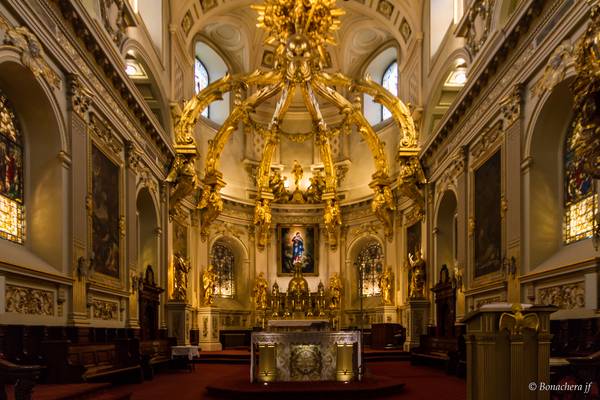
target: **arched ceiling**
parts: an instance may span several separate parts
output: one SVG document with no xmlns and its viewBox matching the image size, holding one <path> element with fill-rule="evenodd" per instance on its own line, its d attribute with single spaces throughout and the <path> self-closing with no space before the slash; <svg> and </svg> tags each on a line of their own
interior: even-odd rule
<svg viewBox="0 0 600 400">
<path fill-rule="evenodd" d="M 173 21 L 180 30 L 190 50 L 199 34 L 207 38 L 225 54 L 239 71 L 248 71 L 263 66 L 268 66 L 270 50 L 263 45 L 264 36 L 262 31 L 256 27 L 256 12 L 249 7 L 254 4 L 261 0 L 182 0 L 174 2 Z M 405 52 L 415 41 L 416 33 L 421 31 L 421 0 L 338 0 L 338 4 L 347 12 L 342 18 L 342 28 L 337 34 L 338 45 L 330 47 L 331 63 L 333 68 L 350 74 L 356 65 L 364 63 L 374 50 L 388 41 L 395 40 L 399 45 L 401 52 Z"/>
</svg>

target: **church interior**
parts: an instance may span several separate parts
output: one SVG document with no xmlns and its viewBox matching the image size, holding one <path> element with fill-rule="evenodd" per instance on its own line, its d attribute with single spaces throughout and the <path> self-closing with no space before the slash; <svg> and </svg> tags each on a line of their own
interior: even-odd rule
<svg viewBox="0 0 600 400">
<path fill-rule="evenodd" d="M 600 4 L 589 0 L 0 0 L 0 399 L 196 399 L 334 398 L 487 400 L 504 399 L 600 399 L 600 211 Z"/>
</svg>

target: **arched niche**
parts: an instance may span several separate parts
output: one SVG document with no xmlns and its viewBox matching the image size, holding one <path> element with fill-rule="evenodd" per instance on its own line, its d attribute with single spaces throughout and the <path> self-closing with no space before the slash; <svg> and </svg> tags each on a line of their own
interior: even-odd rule
<svg viewBox="0 0 600 400">
<path fill-rule="evenodd" d="M 24 265 L 41 271 L 69 273 L 68 250 L 71 242 L 66 238 L 69 231 L 67 223 L 69 211 L 68 181 L 69 177 L 67 162 L 62 155 L 67 155 L 65 128 L 58 103 L 53 96 L 53 90 L 42 80 L 36 79 L 30 70 L 21 65 L 20 55 L 10 50 L 0 51 L 0 87 L 12 104 L 24 136 L 24 174 L 25 236 L 24 244 L 20 245 L 4 240 L 0 240 L 0 260 L 17 265 Z"/>
<path fill-rule="evenodd" d="M 209 257 L 208 263 L 212 263 L 213 249 L 215 245 L 222 245 L 230 249 L 233 254 L 234 260 L 233 275 L 234 295 L 230 298 L 216 297 L 215 304 L 224 309 L 230 309 L 241 308 L 243 303 L 245 307 L 249 305 L 248 299 L 250 299 L 254 280 L 250 270 L 248 251 L 245 245 L 238 239 L 234 237 L 226 235 L 219 235 L 210 244 L 208 257 Z"/>
<path fill-rule="evenodd" d="M 573 115 L 572 111 L 574 95 L 571 90 L 572 76 L 555 85 L 551 92 L 543 96 L 534 110 L 526 143 L 525 156 L 530 160 L 528 172 L 525 177 L 526 218 L 526 228 L 528 243 L 528 250 L 526 264 L 530 270 L 546 266 L 551 267 L 588 259 L 595 255 L 589 238 L 565 245 L 563 232 L 565 211 L 563 206 L 564 196 L 564 148 L 566 135 L 569 130 Z"/>
<path fill-rule="evenodd" d="M 468 55 L 464 49 L 459 49 L 451 54 L 443 64 L 448 66 L 443 69 L 434 81 L 426 103 L 425 114 L 423 120 L 421 140 L 423 142 L 434 132 L 463 87 L 466 83 L 469 59 Z"/>
<path fill-rule="evenodd" d="M 159 123 L 166 131 L 171 131 L 167 128 L 170 123 L 170 114 L 167 103 L 165 100 L 167 98 L 158 79 L 158 73 L 150 62 L 150 58 L 146 53 L 142 46 L 137 42 L 133 40 L 129 40 L 124 44 L 125 58 L 125 69 L 127 74 L 135 85 L 150 109 L 157 119 Z"/>
<path fill-rule="evenodd" d="M 148 265 L 152 266 L 155 277 L 160 277 L 159 262 L 159 239 L 157 234 L 158 222 L 158 216 L 153 198 L 147 188 L 142 188 L 138 193 L 136 202 L 137 218 L 138 240 L 138 272 L 145 272 Z M 157 284 L 162 285 L 162 282 L 157 282 Z"/>
<path fill-rule="evenodd" d="M 456 218 L 457 208 L 457 199 L 455 193 L 451 190 L 446 190 L 442 195 L 437 210 L 435 230 L 435 248 L 436 256 L 435 274 L 432 278 L 432 284 L 436 284 L 441 268 L 445 264 L 451 271 L 456 261 L 457 245 L 457 222 Z"/>
<path fill-rule="evenodd" d="M 360 271 L 356 264 L 358 256 L 364 249 L 373 244 L 379 244 L 383 253 L 383 259 L 382 268 L 387 267 L 387 256 L 385 253 L 385 246 L 381 238 L 372 234 L 362 236 L 355 239 L 348 247 L 345 269 L 343 274 L 344 286 L 343 300 L 347 307 L 352 308 L 358 308 L 360 301 L 359 291 L 360 287 Z M 380 305 L 381 301 L 381 296 L 377 295 L 370 297 L 363 297 L 363 308 L 371 308 Z"/>
</svg>

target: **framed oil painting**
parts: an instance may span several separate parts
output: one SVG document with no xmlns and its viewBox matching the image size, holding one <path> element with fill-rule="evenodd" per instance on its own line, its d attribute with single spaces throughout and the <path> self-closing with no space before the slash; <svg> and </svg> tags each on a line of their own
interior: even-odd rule
<svg viewBox="0 0 600 400">
<path fill-rule="evenodd" d="M 406 246 L 407 251 L 406 258 L 408 260 L 409 253 L 413 255 L 413 257 L 417 250 L 421 250 L 421 222 L 420 220 L 415 223 L 409 226 L 406 231 L 407 243 L 407 248 Z"/>
<path fill-rule="evenodd" d="M 94 268 L 95 272 L 119 279 L 120 275 L 120 230 L 119 226 L 120 208 L 119 203 L 120 167 L 114 163 L 99 149 L 93 144 L 91 151 L 92 161 L 92 178 L 91 182 L 92 192 L 92 245 L 94 257 Z"/>
<path fill-rule="evenodd" d="M 279 261 L 278 266 L 278 276 L 289 276 L 293 275 L 293 266 L 296 261 L 302 263 L 302 271 L 305 276 L 318 276 L 318 225 L 278 225 L 278 257 Z"/>
<path fill-rule="evenodd" d="M 501 264 L 501 236 L 502 232 L 501 209 L 501 161 L 499 150 L 474 172 L 475 189 L 474 194 L 475 227 L 474 234 L 475 265 L 474 276 L 479 277 L 500 270 Z"/>
</svg>

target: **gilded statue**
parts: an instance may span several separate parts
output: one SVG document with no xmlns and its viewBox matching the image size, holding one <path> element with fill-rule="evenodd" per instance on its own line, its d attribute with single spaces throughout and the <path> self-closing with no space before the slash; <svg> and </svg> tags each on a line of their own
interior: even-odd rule
<svg viewBox="0 0 600 400">
<path fill-rule="evenodd" d="M 319 170 L 315 170 L 313 175 L 310 179 L 310 184 L 306 192 L 306 202 L 310 204 L 319 203 L 322 199 L 322 195 L 325 189 L 325 180 L 321 174 Z"/>
<path fill-rule="evenodd" d="M 393 232 L 393 211 L 395 210 L 395 206 L 391 189 L 386 185 L 384 185 L 375 187 L 375 193 L 371 205 L 372 211 L 384 226 L 385 234 L 388 238 L 392 236 Z"/>
<path fill-rule="evenodd" d="M 170 183 L 172 188 L 169 195 L 170 214 L 173 215 L 175 209 L 184 198 L 191 194 L 199 188 L 198 178 L 195 169 L 195 154 L 177 153 L 175 160 L 168 175 L 164 181 Z"/>
<path fill-rule="evenodd" d="M 317 291 L 316 306 L 316 315 L 319 316 L 324 316 L 325 314 L 325 301 L 326 303 L 325 295 L 325 291 L 323 283 L 320 280 Z"/>
<path fill-rule="evenodd" d="M 339 309 L 341 304 L 341 298 L 343 290 L 342 282 L 338 274 L 339 273 L 334 273 L 334 275 L 330 278 L 329 282 L 329 286 L 328 290 L 330 294 L 330 299 L 329 308 L 332 310 Z"/>
<path fill-rule="evenodd" d="M 211 306 L 214 302 L 216 289 L 216 285 L 217 275 L 212 264 L 209 264 L 206 270 L 203 272 L 202 277 L 203 290 L 204 292 L 203 304 L 207 306 Z"/>
<path fill-rule="evenodd" d="M 303 174 L 303 170 L 301 166 L 296 159 L 295 161 L 294 159 L 294 164 L 292 169 L 292 173 L 294 177 L 295 185 L 297 187 L 298 187 L 300 179 L 302 178 Z"/>
<path fill-rule="evenodd" d="M 382 297 L 382 303 L 385 305 L 392 305 L 392 290 L 394 275 L 390 266 L 386 270 L 384 270 L 380 277 L 379 284 L 381 289 Z"/>
<path fill-rule="evenodd" d="M 191 267 L 189 260 L 183 257 L 179 252 L 174 255 L 174 275 L 173 300 L 181 301 L 185 301 L 187 297 L 188 273 L 190 271 Z"/>
<path fill-rule="evenodd" d="M 275 282 L 272 287 L 271 296 L 271 313 L 272 317 L 276 317 L 279 316 L 280 301 L 280 297 L 279 288 L 278 284 Z"/>
<path fill-rule="evenodd" d="M 260 272 L 256 278 L 253 291 L 253 295 L 255 304 L 257 310 L 265 310 L 267 307 L 267 299 L 268 283 L 264 276 L 264 272 Z"/>
<path fill-rule="evenodd" d="M 254 218 L 254 224 L 257 228 L 257 236 L 258 245 L 261 249 L 265 248 L 268 242 L 270 226 L 272 217 L 271 213 L 270 200 L 265 198 L 266 199 L 258 200 L 256 202 Z"/>
<path fill-rule="evenodd" d="M 537 314 L 534 313 L 522 314 L 522 307 L 519 303 L 515 303 L 511 308 L 514 313 L 507 313 L 505 312 L 501 314 L 499 322 L 499 330 L 508 330 L 513 335 L 518 335 L 522 334 L 523 329 L 530 329 L 536 332 L 539 330 L 539 319 Z"/>
<path fill-rule="evenodd" d="M 202 234 L 204 235 L 208 234 L 206 230 L 212 221 L 218 217 L 223 209 L 223 202 L 220 193 L 220 187 L 219 183 L 214 185 L 207 185 L 202 192 L 201 198 L 197 207 L 200 211 L 201 226 Z"/>
<path fill-rule="evenodd" d="M 409 260 L 410 266 L 409 277 L 410 281 L 409 290 L 409 298 L 414 299 L 426 298 L 425 290 L 426 278 L 426 265 L 424 261 L 420 250 L 416 250 L 415 255 L 409 254 Z"/>
<path fill-rule="evenodd" d="M 327 232 L 330 245 L 334 249 L 337 245 L 337 234 L 338 228 L 341 224 L 341 215 L 338 202 L 334 200 L 328 199 L 325 206 L 324 213 L 324 220 L 325 228 Z"/>
<path fill-rule="evenodd" d="M 412 156 L 413 157 L 403 158 L 401 166 L 398 181 L 399 182 L 398 189 L 400 194 L 409 198 L 415 203 L 418 208 L 421 215 L 424 213 L 425 205 L 424 198 L 421 192 L 421 189 L 427 182 L 418 157 Z"/>
<path fill-rule="evenodd" d="M 269 186 L 275 198 L 274 201 L 278 203 L 286 203 L 289 199 L 289 192 L 285 186 L 285 182 L 287 179 L 287 177 L 282 177 L 279 171 L 275 170 L 271 175 L 269 181 Z"/>
</svg>

